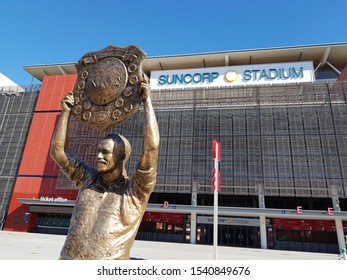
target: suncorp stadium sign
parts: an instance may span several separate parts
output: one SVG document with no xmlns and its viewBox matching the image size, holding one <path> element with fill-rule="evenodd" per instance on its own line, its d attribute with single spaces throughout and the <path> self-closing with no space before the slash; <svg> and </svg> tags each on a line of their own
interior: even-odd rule
<svg viewBox="0 0 347 280">
<path fill-rule="evenodd" d="M 151 71 L 151 89 L 167 89 L 199 87 L 225 87 L 236 86 L 259 85 L 274 84 L 293 83 L 312 82 L 315 80 L 314 75 L 313 62 L 297 62 L 295 63 L 267 64 L 259 65 L 251 65 L 235 66 L 208 68 L 187 69 L 179 70 L 157 71 Z"/>
</svg>

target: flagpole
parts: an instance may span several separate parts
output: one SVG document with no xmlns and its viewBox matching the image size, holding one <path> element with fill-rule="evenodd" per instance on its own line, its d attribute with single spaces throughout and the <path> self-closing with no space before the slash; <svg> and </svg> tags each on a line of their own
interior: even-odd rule
<svg viewBox="0 0 347 280">
<path fill-rule="evenodd" d="M 219 170 L 220 152 L 220 142 L 215 140 L 213 142 L 213 155 L 214 159 L 213 178 L 214 202 L 214 215 L 213 222 L 214 220 L 213 233 L 213 259 L 216 260 L 218 259 L 218 254 L 217 250 L 218 246 L 218 193 L 220 190 L 220 174 Z"/>
</svg>

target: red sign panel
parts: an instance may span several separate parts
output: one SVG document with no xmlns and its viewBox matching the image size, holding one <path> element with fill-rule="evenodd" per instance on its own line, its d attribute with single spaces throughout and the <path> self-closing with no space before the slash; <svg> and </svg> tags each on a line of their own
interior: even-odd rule
<svg viewBox="0 0 347 280">
<path fill-rule="evenodd" d="M 183 223 L 184 219 L 184 214 L 176 213 L 168 213 L 150 212 L 145 212 L 142 221 L 147 222 L 164 222 L 179 223 Z"/>
<path fill-rule="evenodd" d="M 336 227 L 335 222 L 334 220 L 311 220 L 293 219 L 289 219 L 273 218 L 272 221 L 273 225 L 275 229 L 294 230 L 303 230 L 324 231 L 336 231 Z M 347 231 L 347 222 L 343 220 L 343 225 L 344 231 Z"/>
</svg>

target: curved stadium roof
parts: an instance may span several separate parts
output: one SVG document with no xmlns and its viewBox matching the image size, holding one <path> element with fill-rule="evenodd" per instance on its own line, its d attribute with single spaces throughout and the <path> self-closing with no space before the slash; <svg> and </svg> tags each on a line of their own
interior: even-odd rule
<svg viewBox="0 0 347 280">
<path fill-rule="evenodd" d="M 301 61 L 313 61 L 314 68 L 328 68 L 332 66 L 340 70 L 347 65 L 347 43 L 336 43 L 334 44 L 328 44 L 314 45 L 256 49 L 244 50 L 239 50 L 216 52 L 165 56 L 151 57 L 147 57 L 143 63 L 143 70 L 149 77 L 151 71 L 210 67 L 218 67 L 223 66 L 261 64 L 272 63 L 279 63 Z M 23 66 L 24 69 L 41 82 L 45 76 L 55 75 L 76 74 L 75 63 L 60 63 L 56 64 L 36 65 Z"/>
</svg>

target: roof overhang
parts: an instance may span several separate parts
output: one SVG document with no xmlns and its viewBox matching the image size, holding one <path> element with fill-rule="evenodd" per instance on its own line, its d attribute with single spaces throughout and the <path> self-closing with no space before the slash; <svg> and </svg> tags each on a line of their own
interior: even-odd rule
<svg viewBox="0 0 347 280">
<path fill-rule="evenodd" d="M 229 51 L 205 53 L 150 57 L 146 58 L 142 67 L 144 72 L 149 76 L 151 71 L 212 67 L 216 67 L 238 65 L 265 64 L 304 61 L 313 61 L 314 67 L 323 67 L 330 68 L 329 64 L 341 69 L 347 64 L 347 43 L 337 43 L 335 44 L 329 44 L 302 46 L 287 47 Z M 60 64 L 36 65 L 22 66 L 25 70 L 38 80 L 42 81 L 45 76 L 56 75 L 77 74 L 75 63 L 64 63 Z M 328 66 L 326 62 L 329 62 Z"/>
<path fill-rule="evenodd" d="M 19 198 L 18 197 L 18 202 L 28 205 L 45 206 L 67 206 L 74 207 L 75 203 L 75 200 L 55 200 L 49 201 L 38 199 Z"/>
<path fill-rule="evenodd" d="M 331 214 L 327 211 L 321 210 L 304 210 L 300 213 L 293 209 L 282 209 L 260 208 L 229 207 L 228 207 L 219 207 L 218 210 L 219 215 L 247 217 L 257 217 L 264 216 L 268 218 L 304 219 L 333 220 L 338 218 L 347 222 L 347 211 L 336 211 Z M 148 204 L 146 211 L 151 212 L 174 213 L 180 213 L 185 214 L 196 213 L 202 215 L 213 215 L 214 207 L 212 206 L 202 206 L 180 205 L 171 205 L 166 208 L 164 208 L 162 204 Z M 31 206 L 68 206 L 72 208 L 74 205 L 75 201 L 69 200 L 65 202 L 43 201 L 39 199 L 33 199 L 19 198 L 18 201 Z M 42 212 L 42 208 L 40 208 Z"/>
</svg>

